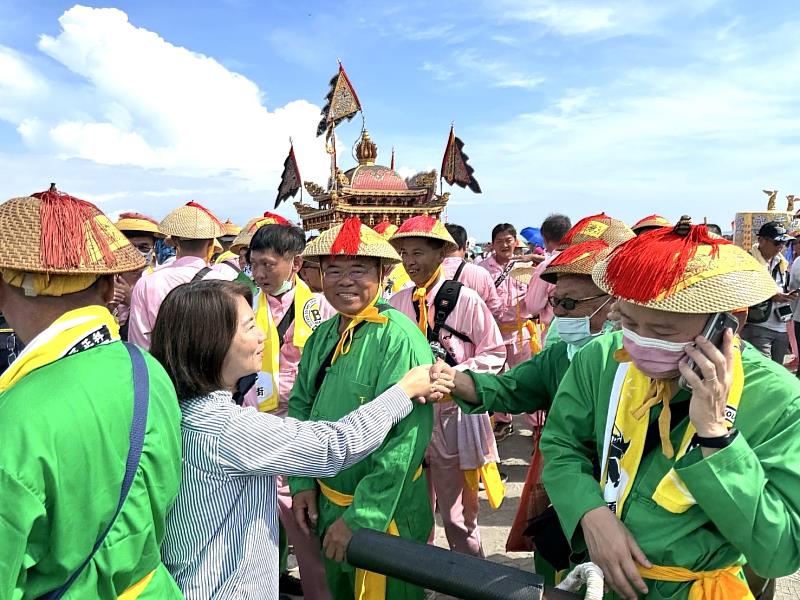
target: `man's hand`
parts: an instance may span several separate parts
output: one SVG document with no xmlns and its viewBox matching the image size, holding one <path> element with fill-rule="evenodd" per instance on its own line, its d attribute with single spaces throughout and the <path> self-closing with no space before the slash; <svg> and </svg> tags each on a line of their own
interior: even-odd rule
<svg viewBox="0 0 800 600">
<path fill-rule="evenodd" d="M 339 517 L 327 530 L 324 538 L 322 547 L 326 557 L 337 562 L 341 562 L 345 559 L 347 547 L 353 534 L 343 519 Z"/>
<path fill-rule="evenodd" d="M 455 387 L 455 379 L 457 372 L 454 368 L 446 364 L 442 359 L 439 359 L 429 368 L 430 392 L 423 397 L 416 398 L 419 403 L 433 403 L 441 401 L 453 391 Z"/>
<path fill-rule="evenodd" d="M 787 293 L 779 293 L 772 297 L 773 302 L 780 304 L 784 304 L 792 302 L 796 300 L 798 296 L 798 291 L 794 291 L 794 292 L 786 294 Z"/>
<path fill-rule="evenodd" d="M 408 396 L 421 404 L 438 401 L 451 392 L 454 386 L 452 372 L 440 373 L 436 370 L 438 363 L 431 365 L 420 365 L 413 368 L 401 378 L 398 384 Z"/>
<path fill-rule="evenodd" d="M 602 506 L 588 512 L 581 518 L 581 524 L 591 560 L 602 569 L 607 584 L 622 597 L 631 600 L 637 600 L 637 594 L 634 587 L 643 594 L 648 594 L 648 589 L 638 571 L 637 564 L 647 568 L 652 566 L 626 527 L 607 507 Z"/>
<path fill-rule="evenodd" d="M 308 536 L 312 535 L 311 529 L 317 527 L 318 517 L 317 490 L 306 490 L 297 493 L 292 498 L 292 509 L 296 523 L 301 530 Z"/>
</svg>

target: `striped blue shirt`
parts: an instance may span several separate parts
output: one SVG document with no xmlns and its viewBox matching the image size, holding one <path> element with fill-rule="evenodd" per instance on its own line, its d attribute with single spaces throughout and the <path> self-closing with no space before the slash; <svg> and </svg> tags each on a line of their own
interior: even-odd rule
<svg viewBox="0 0 800 600">
<path fill-rule="evenodd" d="M 378 447 L 393 426 L 412 411 L 413 403 L 396 384 L 378 397 L 336 422 L 302 422 L 236 406 L 229 392 L 220 391 L 182 403 L 182 482 L 177 500 L 167 517 L 165 538 L 162 547 L 162 559 L 187 599 L 261 599 L 278 597 L 278 522 L 276 476 L 330 477 L 356 463 Z"/>
</svg>

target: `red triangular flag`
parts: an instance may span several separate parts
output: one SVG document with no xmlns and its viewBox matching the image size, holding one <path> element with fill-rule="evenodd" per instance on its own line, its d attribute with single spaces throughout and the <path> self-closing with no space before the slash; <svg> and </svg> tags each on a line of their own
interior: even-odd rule
<svg viewBox="0 0 800 600">
<path fill-rule="evenodd" d="M 290 145 L 289 153 L 284 163 L 284 169 L 282 175 L 274 208 L 277 209 L 278 205 L 290 197 L 294 197 L 301 187 L 301 177 L 292 145 Z"/>
<path fill-rule="evenodd" d="M 446 149 L 444 154 L 441 172 L 444 180 L 450 185 L 454 184 L 463 188 L 468 187 L 475 193 L 481 193 L 481 189 L 478 183 L 473 176 L 474 170 L 467 162 L 469 157 L 463 151 L 463 142 L 454 135 L 454 128 L 452 125 Z"/>
</svg>

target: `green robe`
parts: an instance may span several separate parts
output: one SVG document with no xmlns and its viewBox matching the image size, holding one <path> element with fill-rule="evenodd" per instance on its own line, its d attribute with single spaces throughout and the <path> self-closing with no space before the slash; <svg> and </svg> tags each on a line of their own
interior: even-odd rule
<svg viewBox="0 0 800 600">
<path fill-rule="evenodd" d="M 698 447 L 676 462 L 666 458 L 658 448 L 643 457 L 621 517 L 649 560 L 655 565 L 683 567 L 695 571 L 711 570 L 748 562 L 754 571 L 767 578 L 786 576 L 800 568 L 800 383 L 786 369 L 764 357 L 748 344 L 742 354 L 745 383 L 735 422 L 739 434 L 731 445 L 704 459 Z M 586 511 L 605 505 L 598 481 L 593 474 L 593 465 L 602 455 L 604 430 L 613 381 L 618 365 L 613 356 L 621 346 L 621 332 L 599 337 L 575 356 L 550 410 L 540 446 L 545 456 L 543 481 L 574 552 L 586 550 L 579 523 Z M 684 513 L 673 514 L 657 505 L 651 498 L 659 482 L 673 465 L 697 503 Z M 687 598 L 690 584 L 647 581 L 650 591 L 648 598 Z M 671 428 L 671 441 L 677 449 L 688 424 L 688 416 Z M 672 404 L 689 401 L 690 393 L 680 390 L 672 400 Z M 657 420 L 661 407 L 650 410 L 650 422 Z"/>
<path fill-rule="evenodd" d="M 320 366 L 339 341 L 339 317 L 330 319 L 319 326 L 306 343 L 289 403 L 288 416 L 302 420 L 335 421 L 379 395 L 400 380 L 413 366 L 433 363 L 432 353 L 427 341 L 414 323 L 399 311 L 388 309 L 381 313 L 390 319 L 387 324 L 365 323 L 356 331 L 349 353 L 340 356 L 328 370 L 315 401 L 315 380 Z M 366 528 L 386 532 L 391 521 L 395 521 L 401 537 L 426 542 L 433 526 L 433 519 L 424 475 L 414 481 L 430 440 L 433 424 L 432 406 L 416 405 L 411 414 L 393 428 L 380 448 L 361 462 L 324 481 L 327 486 L 339 492 L 354 496 L 353 504 L 346 509 L 335 505 L 320 493 L 318 532 L 321 538 L 332 523 L 342 516 L 351 531 Z M 334 599 L 353 598 L 355 570 L 350 566 L 325 559 L 326 575 Z M 393 579 L 387 579 L 386 598 L 422 598 L 423 590 Z M 303 490 L 318 489 L 315 479 L 290 477 L 289 484 L 293 495 Z"/>
<path fill-rule="evenodd" d="M 570 362 L 567 356 L 567 344 L 561 340 L 502 374 L 478 373 L 464 371 L 473 381 L 479 405 L 469 404 L 457 397 L 453 398 L 465 412 L 472 414 L 491 411 L 517 414 L 534 412 L 538 410 L 549 410 L 562 378 L 569 368 Z"/>
<path fill-rule="evenodd" d="M 86 558 L 116 509 L 125 468 L 133 409 L 132 367 L 129 354 L 121 343 L 111 343 L 69 356 L 31 372 L 0 397 L 0 599 L 36 598 L 63 584 Z M 114 598 L 156 568 L 156 573 L 140 599 L 183 598 L 160 559 L 160 545 L 164 536 L 165 515 L 177 496 L 181 472 L 180 412 L 173 386 L 160 364 L 147 354 L 150 383 L 150 399 L 146 433 L 140 464 L 125 504 L 103 545 L 63 598 Z"/>
</svg>

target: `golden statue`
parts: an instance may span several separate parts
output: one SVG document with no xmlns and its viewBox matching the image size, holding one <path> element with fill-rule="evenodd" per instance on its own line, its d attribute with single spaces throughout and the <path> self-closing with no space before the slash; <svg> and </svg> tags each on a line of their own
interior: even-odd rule
<svg viewBox="0 0 800 600">
<path fill-rule="evenodd" d="M 770 197 L 768 199 L 768 204 L 767 211 L 775 211 L 776 209 L 777 196 L 778 190 L 772 190 L 774 191 L 766 190 L 761 190 Z"/>
</svg>

